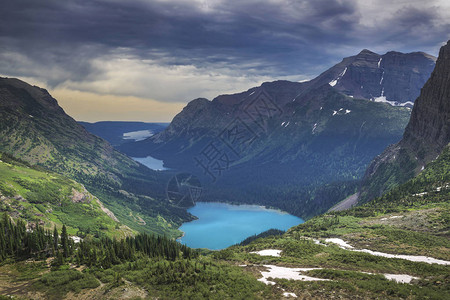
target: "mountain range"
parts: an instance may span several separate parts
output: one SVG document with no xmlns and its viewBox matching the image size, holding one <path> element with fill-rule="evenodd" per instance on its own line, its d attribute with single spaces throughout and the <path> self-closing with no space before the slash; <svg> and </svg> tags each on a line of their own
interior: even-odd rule
<svg viewBox="0 0 450 300">
<path fill-rule="evenodd" d="M 358 55 L 346 58 L 341 62 L 310 81 L 301 83 L 285 81 L 268 82 L 242 93 L 218 96 L 211 101 L 202 98 L 191 101 L 173 120 L 165 130 L 143 141 L 122 145 L 118 149 L 131 156 L 152 156 L 163 160 L 168 167 L 193 174 L 201 178 L 205 191 L 203 201 L 218 201 L 261 204 L 279 208 L 307 219 L 323 212 L 358 189 L 359 181 L 371 160 L 387 146 L 400 140 L 410 116 L 410 107 L 435 65 L 435 57 L 420 52 L 405 54 L 390 51 L 382 56 L 364 49 Z"/>
<path fill-rule="evenodd" d="M 46 91 L 13 79 L 1 79 L 0 91 L 1 130 L 0 178 L 1 210 L 5 212 L 0 222 L 0 298 L 51 299 L 125 299 L 129 298 L 188 299 L 397 299 L 449 299 L 450 231 L 450 138 L 449 134 L 450 94 L 450 41 L 441 48 L 435 69 L 416 100 L 402 139 L 375 158 L 365 173 L 358 206 L 345 210 L 329 212 L 316 216 L 284 233 L 272 230 L 220 251 L 194 250 L 165 237 L 137 233 L 120 222 L 128 222 L 123 212 L 111 213 L 103 205 L 140 215 L 152 221 L 144 211 L 135 209 L 143 204 L 138 200 L 151 198 L 142 193 L 131 194 L 133 186 L 130 182 L 160 184 L 159 174 L 135 164 L 126 156 L 115 151 L 107 142 L 88 133 L 62 111 Z M 336 130 L 328 138 L 334 146 L 340 141 L 332 140 L 339 132 L 338 124 L 350 132 L 351 124 L 346 118 L 358 113 L 362 117 L 351 122 L 380 118 L 393 126 L 401 114 L 410 112 L 406 107 L 347 97 L 327 83 L 323 88 L 309 90 L 299 99 L 304 105 L 294 105 L 296 113 L 291 115 L 282 110 L 280 117 L 300 115 L 294 131 L 278 118 L 256 118 L 253 110 L 245 110 L 238 119 L 243 122 L 253 120 L 261 128 L 253 143 L 227 144 L 223 146 L 242 151 L 241 164 L 246 158 L 258 160 L 258 167 L 265 168 L 267 159 L 281 160 L 271 149 L 284 149 L 279 145 L 269 143 L 262 133 L 275 138 L 286 133 L 288 137 L 283 140 L 289 150 L 297 133 L 309 138 L 314 137 L 314 127 L 303 130 L 301 122 L 309 116 L 318 117 L 324 111 L 322 132 Z M 291 86 L 289 82 L 266 83 L 252 92 L 276 114 L 278 105 L 268 97 L 276 97 L 276 87 Z M 200 123 L 202 114 L 214 114 L 219 104 L 200 99 L 190 103 L 182 114 L 193 114 Z M 175 214 L 182 209 L 166 205 L 155 198 L 147 208 L 163 217 L 166 208 Z M 179 130 L 174 119 L 170 127 L 150 140 L 164 145 L 164 138 Z M 229 142 L 228 138 L 237 131 L 221 130 L 215 141 Z M 381 125 L 377 130 L 365 132 L 379 138 L 391 132 Z M 316 152 L 339 154 L 339 149 L 318 152 L 328 144 L 323 143 L 315 148 Z M 77 176 L 76 169 L 88 171 L 93 168 L 91 176 Z M 364 150 L 357 142 L 351 154 L 355 155 Z M 198 127 L 186 127 L 187 136 L 195 134 Z M 283 180 L 275 173 L 269 179 L 276 184 Z M 164 234 L 168 228 L 162 222 L 157 225 Z M 73 234 L 83 234 L 83 239 L 68 239 Z M 143 224 L 137 228 L 141 232 L 150 230 Z M 237 163 L 228 172 L 235 168 L 248 175 Z M 371 196 L 384 192 L 382 196 L 367 201 Z M 206 109 L 196 115 L 194 108 Z M 113 178 L 101 179 L 104 172 Z M 225 179 L 224 175 L 217 178 L 217 184 Z M 238 111 L 240 101 L 238 96 L 235 104 Z M 214 152 L 201 150 L 209 157 Z M 48 223 L 55 226 L 53 232 L 49 230 Z M 284 97 L 293 96 L 285 89 Z M 295 167 L 291 156 L 286 160 Z M 99 180 L 100 186 L 88 179 Z M 90 168 L 82 166 L 85 159 Z M 313 162 L 321 167 L 319 159 Z M 90 228 L 97 233 L 87 232 Z M 263 153 L 249 157 L 253 153 Z"/>
</svg>

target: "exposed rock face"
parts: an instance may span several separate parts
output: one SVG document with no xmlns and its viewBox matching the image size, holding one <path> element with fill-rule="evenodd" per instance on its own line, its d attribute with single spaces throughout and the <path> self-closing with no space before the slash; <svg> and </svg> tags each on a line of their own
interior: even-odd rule
<svg viewBox="0 0 450 300">
<path fill-rule="evenodd" d="M 391 104 L 398 105 L 411 105 L 419 95 L 421 88 L 429 77 L 435 65 L 436 57 L 420 52 L 410 53 L 406 54 L 392 51 L 382 55 L 377 54 L 368 50 L 363 50 L 358 55 L 346 58 L 340 63 L 320 75 L 312 81 L 315 84 L 321 84 L 328 83 L 336 89 L 346 94 L 357 98 L 361 98 L 379 101 L 390 101 Z"/>
<path fill-rule="evenodd" d="M 424 147 L 434 149 L 435 152 L 439 152 L 450 142 L 450 40 L 445 47 L 441 48 L 438 61 L 435 68 L 430 78 L 423 88 L 419 98 L 416 101 L 411 117 L 410 121 L 406 129 L 402 143 L 414 147 Z"/>
<path fill-rule="evenodd" d="M 415 102 L 413 110 L 402 140 L 398 143 L 389 147 L 371 163 L 364 177 L 360 202 L 365 202 L 380 195 L 394 186 L 404 182 L 420 172 L 427 163 L 436 158 L 450 141 L 450 41 L 442 47 L 434 71 L 422 90 L 420 95 Z"/>
<path fill-rule="evenodd" d="M 72 195 L 71 199 L 73 203 L 89 203 L 90 201 L 90 200 L 87 196 L 87 190 L 85 190 L 82 192 L 77 190 L 73 188 L 72 189 Z"/>
</svg>

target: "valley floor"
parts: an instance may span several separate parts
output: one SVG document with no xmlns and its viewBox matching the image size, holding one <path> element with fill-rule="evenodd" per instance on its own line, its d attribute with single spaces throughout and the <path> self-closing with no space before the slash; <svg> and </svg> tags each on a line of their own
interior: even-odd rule
<svg viewBox="0 0 450 300">
<path fill-rule="evenodd" d="M 235 276 L 233 280 L 244 280 L 245 284 L 232 287 L 238 291 L 251 286 L 250 298 L 261 299 L 281 299 L 285 298 L 318 299 L 448 299 L 450 295 L 450 247 L 447 218 L 450 212 L 450 204 L 445 202 L 426 204 L 400 212 L 379 214 L 373 217 L 360 218 L 346 214 L 320 216 L 291 229 L 284 235 L 259 239 L 246 246 L 235 246 L 219 251 L 210 252 L 193 260 L 190 264 L 215 263 L 227 278 Z M 143 283 L 132 276 L 133 272 L 121 269 L 122 280 L 116 284 L 104 279 L 100 274 L 81 267 L 83 273 L 95 274 L 97 284 L 83 286 L 73 289 L 67 289 L 68 282 L 60 287 L 66 290 L 64 299 L 153 299 L 152 295 L 162 299 L 173 299 L 173 293 L 167 290 L 179 290 L 179 298 L 186 298 L 182 292 L 188 288 L 185 282 Z M 43 275 L 52 272 L 47 262 L 28 262 L 5 264 L 0 267 L 0 294 L 17 296 L 26 299 L 59 299 L 41 287 L 39 283 Z M 198 296 L 193 299 L 223 299 L 221 294 L 208 293 Z M 236 293 L 232 297 L 229 293 L 225 298 L 248 299 L 249 295 Z M 211 282 L 211 289 L 217 287 L 215 282 Z M 400 259 L 392 255 L 403 255 Z"/>
<path fill-rule="evenodd" d="M 22 299 L 140 299 L 282 299 L 287 298 L 310 299 L 450 299 L 450 179 L 449 175 L 450 148 L 437 161 L 430 164 L 420 175 L 367 204 L 343 211 L 328 212 L 290 229 L 285 234 L 268 236 L 257 239 L 244 246 L 234 246 L 218 251 L 199 250 L 195 255 L 185 256 L 181 254 L 170 260 L 168 256 L 147 256 L 137 253 L 135 259 L 118 261 L 102 269 L 102 257 L 86 257 L 89 267 L 84 262 L 80 267 L 68 259 L 65 264 L 49 267 L 50 260 L 16 262 L 6 259 L 0 266 L 0 295 L 12 295 Z"/>
</svg>

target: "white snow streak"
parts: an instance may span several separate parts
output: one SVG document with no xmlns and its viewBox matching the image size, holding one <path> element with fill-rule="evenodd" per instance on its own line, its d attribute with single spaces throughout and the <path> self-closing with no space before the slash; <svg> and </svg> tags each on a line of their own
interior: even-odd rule
<svg viewBox="0 0 450 300">
<path fill-rule="evenodd" d="M 337 79 L 335 80 L 334 80 L 330 82 L 329 83 L 330 86 L 334 87 L 337 83 Z"/>
<path fill-rule="evenodd" d="M 281 255 L 282 250 L 270 249 L 267 249 L 258 251 L 250 252 L 251 253 L 257 254 L 261 256 L 267 256 L 280 257 Z"/>
<path fill-rule="evenodd" d="M 345 74 L 347 70 L 347 66 L 342 73 L 338 75 L 338 77 L 334 80 L 330 82 L 329 83 L 330 86 L 334 87 L 338 82 Z"/>
<path fill-rule="evenodd" d="M 353 247 L 341 239 L 337 238 L 327 238 L 329 239 L 325 239 L 325 242 L 333 243 L 338 245 L 342 248 L 348 249 L 352 249 L 355 247 Z"/>
<path fill-rule="evenodd" d="M 404 216 L 392 216 L 388 218 L 387 217 L 383 218 L 379 219 L 383 221 L 385 220 L 392 219 L 401 218 Z"/>
<path fill-rule="evenodd" d="M 300 274 L 300 272 L 304 272 L 312 270 L 321 269 L 319 268 L 293 268 L 283 267 L 272 265 L 264 265 L 264 267 L 268 268 L 268 271 L 262 271 L 261 274 L 263 277 L 257 280 L 269 285 L 273 285 L 276 283 L 267 279 L 270 278 L 276 278 L 292 280 L 313 281 L 329 281 L 328 279 L 324 279 L 312 277 Z"/>
<path fill-rule="evenodd" d="M 380 102 L 389 104 L 392 106 L 399 106 L 406 107 L 404 106 L 409 105 L 413 106 L 414 104 L 413 102 L 409 101 L 402 103 L 395 101 L 391 101 L 387 100 L 386 96 L 384 94 L 384 88 L 382 88 L 381 95 L 378 97 L 373 98 L 374 102 Z M 381 85 L 381 82 L 380 83 Z"/>
<path fill-rule="evenodd" d="M 387 280 L 393 280 L 399 283 L 410 283 L 412 279 L 418 279 L 417 277 L 409 276 L 411 275 L 401 274 L 383 274 Z"/>
<path fill-rule="evenodd" d="M 326 239 L 325 241 L 331 242 L 336 244 L 343 249 L 349 250 L 357 252 L 362 252 L 370 254 L 375 256 L 379 256 L 389 258 L 393 258 L 404 259 L 409 261 L 418 262 L 424 262 L 430 264 L 436 263 L 442 265 L 450 265 L 450 261 L 441 260 L 430 257 L 424 256 L 405 255 L 395 254 L 391 254 L 365 249 L 355 249 L 350 245 L 341 239 L 336 238 L 334 239 Z"/>
<path fill-rule="evenodd" d="M 436 188 L 434 191 L 439 192 L 443 189 L 448 189 L 450 186 L 449 184 L 444 185 L 446 186 L 441 186 Z M 423 196 L 428 194 L 428 192 L 422 192 L 420 193 L 414 194 L 411 196 Z M 417 158 L 416 159 L 417 161 Z"/>
</svg>

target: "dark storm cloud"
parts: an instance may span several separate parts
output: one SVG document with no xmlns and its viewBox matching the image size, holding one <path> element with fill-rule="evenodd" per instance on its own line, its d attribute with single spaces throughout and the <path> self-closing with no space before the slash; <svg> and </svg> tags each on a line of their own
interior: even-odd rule
<svg viewBox="0 0 450 300">
<path fill-rule="evenodd" d="M 92 60 L 117 52 L 125 53 L 141 59 L 150 59 L 161 65 L 192 65 L 205 69 L 221 66 L 236 70 L 240 75 L 250 72 L 271 77 L 297 75 L 312 76 L 341 59 L 343 55 L 351 55 L 363 48 L 408 51 L 430 49 L 447 39 L 450 31 L 448 19 L 443 18 L 438 6 L 429 5 L 425 8 L 410 5 L 405 7 L 381 5 L 383 21 L 365 25 L 365 20 L 380 18 L 375 9 L 368 8 L 368 14 L 363 10 L 364 1 L 330 0 L 307 1 L 303 0 L 239 1 L 158 1 L 132 0 L 124 1 L 102 0 L 87 1 L 75 0 L 15 0 L 3 1 L 0 13 L 0 72 L 20 76 L 42 75 L 50 86 L 55 86 L 68 80 L 77 81 L 97 78 L 102 72 L 91 64 Z M 393 44 L 402 46 L 397 49 L 389 49 Z"/>
</svg>

